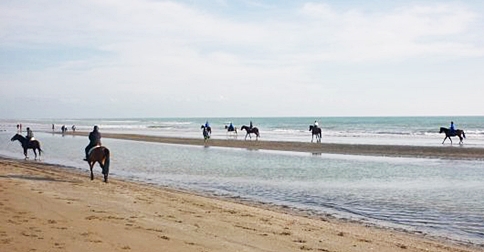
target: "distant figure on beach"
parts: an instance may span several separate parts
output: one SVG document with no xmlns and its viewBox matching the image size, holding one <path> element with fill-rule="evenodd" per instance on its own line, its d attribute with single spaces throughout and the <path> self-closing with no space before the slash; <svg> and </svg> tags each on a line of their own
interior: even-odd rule
<svg viewBox="0 0 484 252">
<path fill-rule="evenodd" d="M 75 125 L 72 125 L 72 130 L 75 134 L 76 126 Z"/>
<path fill-rule="evenodd" d="M 20 125 L 18 124 L 16 125 L 17 129 L 17 133 L 20 133 Z"/>
<path fill-rule="evenodd" d="M 227 130 L 230 131 L 234 131 L 235 130 L 234 126 L 232 122 L 230 122 L 228 127 Z"/>
<path fill-rule="evenodd" d="M 101 134 L 100 134 L 98 126 L 94 126 L 92 133 L 91 131 L 88 137 L 90 141 L 88 145 L 86 146 L 85 150 L 85 154 L 86 158 L 83 160 L 86 161 L 88 160 L 88 154 L 91 148 L 92 148 L 99 145 L 100 147 L 101 143 Z"/>
<path fill-rule="evenodd" d="M 56 125 L 52 124 L 52 129 L 53 133 L 55 130 L 55 126 Z"/>
<path fill-rule="evenodd" d="M 205 143 L 210 137 L 211 133 L 211 131 L 210 127 L 205 127 L 207 126 L 203 125 L 202 124 L 201 129 L 203 129 L 202 134 L 204 138 Z"/>
<path fill-rule="evenodd" d="M 33 136 L 33 132 L 28 126 L 27 128 L 27 133 L 26 138 L 28 141 L 29 142 L 33 139 L 34 135 Z"/>
<path fill-rule="evenodd" d="M 466 138 L 464 130 L 459 129 L 455 129 L 455 126 L 452 121 L 451 123 L 451 127 L 454 127 L 453 132 L 452 134 L 452 130 L 450 128 L 448 129 L 444 127 L 440 127 L 440 129 L 439 133 L 445 133 L 446 136 L 445 137 L 442 143 L 443 145 L 447 138 L 448 138 L 452 145 L 452 141 L 451 137 L 455 137 L 455 136 L 459 137 L 459 144 L 463 144 L 463 139 Z"/>
<path fill-rule="evenodd" d="M 456 132 L 455 126 L 453 121 L 452 120 L 449 128 L 450 132 L 451 137 L 452 136 L 455 136 Z"/>
</svg>

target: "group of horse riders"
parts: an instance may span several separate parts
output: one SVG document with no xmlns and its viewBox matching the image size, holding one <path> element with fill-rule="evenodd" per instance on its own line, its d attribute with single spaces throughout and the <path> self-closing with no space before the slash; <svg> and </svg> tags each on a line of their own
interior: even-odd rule
<svg viewBox="0 0 484 252">
<path fill-rule="evenodd" d="M 241 130 L 245 129 L 247 133 L 245 138 L 250 137 L 250 134 L 255 134 L 257 139 L 260 137 L 258 128 L 257 127 L 253 127 L 253 125 L 252 121 L 250 121 L 249 126 L 242 125 Z M 211 128 L 209 123 L 207 119 L 205 124 L 200 127 L 204 130 L 202 131 L 205 140 L 209 140 L 211 133 Z M 232 122 L 229 122 L 229 125 L 225 125 L 225 129 L 229 132 L 233 132 L 237 135 L 237 128 L 234 126 Z"/>
</svg>

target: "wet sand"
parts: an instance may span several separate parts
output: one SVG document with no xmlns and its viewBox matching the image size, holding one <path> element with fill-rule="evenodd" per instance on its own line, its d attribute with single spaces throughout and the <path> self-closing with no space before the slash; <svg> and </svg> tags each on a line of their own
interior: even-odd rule
<svg viewBox="0 0 484 252">
<path fill-rule="evenodd" d="M 406 232 L 379 228 L 324 216 L 303 216 L 283 209 L 200 196 L 193 194 L 155 186 L 112 179 L 107 184 L 102 182 L 100 169 L 96 170 L 94 182 L 90 180 L 87 164 L 85 170 L 68 169 L 39 162 L 0 158 L 0 251 L 206 251 L 352 251 L 404 251 L 408 252 L 427 251 L 484 251 L 483 247 L 453 243 L 449 241 Z"/>
<path fill-rule="evenodd" d="M 167 143 L 171 144 L 194 145 L 224 147 L 251 149 L 259 149 L 284 151 L 305 152 L 317 154 L 325 153 L 332 154 L 362 155 L 375 156 L 403 157 L 426 158 L 463 159 L 484 160 L 484 148 L 478 148 L 462 146 L 456 144 L 452 145 L 432 146 L 415 146 L 393 145 L 376 145 L 354 144 L 319 143 L 301 142 L 271 141 L 258 140 L 260 141 L 225 139 L 210 139 L 206 142 L 202 139 L 155 136 L 140 135 L 134 134 L 118 134 L 102 133 L 103 138 L 110 138 L 139 141 Z M 75 135 L 87 136 L 88 132 L 76 132 Z M 72 132 L 67 134 L 73 134 Z"/>
</svg>

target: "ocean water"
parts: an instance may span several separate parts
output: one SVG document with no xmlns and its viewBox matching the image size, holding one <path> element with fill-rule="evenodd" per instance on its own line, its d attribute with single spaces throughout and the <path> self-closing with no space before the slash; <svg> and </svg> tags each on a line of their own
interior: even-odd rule
<svg viewBox="0 0 484 252">
<path fill-rule="evenodd" d="M 317 215 L 331 214 L 337 217 L 354 219 L 378 225 L 420 232 L 484 246 L 484 168 L 482 161 L 374 157 L 343 155 L 314 155 L 302 153 L 161 144 L 112 139 L 103 139 L 103 143 L 112 150 L 111 180 L 120 178 L 226 197 L 238 197 L 242 199 L 291 207 Z M 437 145 L 446 148 L 462 148 L 457 145 L 441 146 L 442 136 L 438 134 L 438 127 L 445 126 L 449 118 L 332 118 L 318 120 L 324 131 L 323 142 L 330 142 L 326 134 L 333 133 L 333 142 L 392 144 Z M 200 126 L 206 119 L 160 119 L 74 120 L 64 120 L 66 125 L 75 124 L 82 129 L 90 130 L 94 124 L 99 125 L 102 132 L 132 132 L 143 134 L 195 137 L 201 137 Z M 26 120 L 22 123 L 33 128 L 45 151 L 42 162 L 65 165 L 67 169 L 77 169 L 85 172 L 87 181 L 89 178 L 88 165 L 82 161 L 83 151 L 88 141 L 86 137 L 42 133 L 42 128 L 49 132 L 52 122 L 48 120 Z M 286 118 L 280 122 L 275 118 L 255 118 L 252 123 L 261 129 L 262 140 L 281 140 L 310 141 L 310 135 L 305 129 L 315 120 L 311 118 Z M 0 155 L 21 159 L 23 155 L 19 142 L 10 142 L 17 121 L 0 121 Z M 483 117 L 453 118 L 459 128 L 465 129 L 467 137 L 463 146 L 482 147 L 482 133 L 478 127 Z M 232 120 L 237 127 L 249 119 L 210 119 L 213 128 L 222 130 L 216 137 L 229 137 L 222 131 L 224 123 Z M 101 183 L 101 172 L 98 166 L 95 174 L 97 183 Z M 235 141 L 243 141 L 242 133 Z M 60 125 L 61 120 L 53 123 Z M 331 130 L 331 126 L 339 128 Z"/>
<path fill-rule="evenodd" d="M 110 119 L 50 119 L 0 120 L 0 129 L 15 130 L 16 124 L 22 123 L 24 127 L 30 126 L 36 131 L 50 131 L 53 123 L 59 132 L 61 126 L 66 125 L 69 129 L 75 124 L 78 130 L 92 130 L 93 125 L 99 125 L 101 132 L 128 133 L 181 137 L 202 137 L 200 126 L 208 120 L 212 128 L 212 138 L 221 139 L 231 138 L 244 141 L 245 131 L 240 131 L 241 125 L 248 125 L 251 120 L 254 126 L 259 128 L 261 135 L 261 140 L 272 141 L 298 141 L 307 142 L 311 141 L 310 126 L 316 119 L 323 131 L 323 143 L 377 144 L 439 146 L 446 137 L 438 132 L 440 127 L 449 127 L 450 121 L 454 121 L 457 128 L 464 130 L 466 135 L 464 147 L 484 146 L 484 116 L 474 116 L 472 117 L 326 117 L 281 117 L 259 118 L 132 118 Z M 228 134 L 224 127 L 231 122 L 239 129 L 238 135 Z"/>
</svg>

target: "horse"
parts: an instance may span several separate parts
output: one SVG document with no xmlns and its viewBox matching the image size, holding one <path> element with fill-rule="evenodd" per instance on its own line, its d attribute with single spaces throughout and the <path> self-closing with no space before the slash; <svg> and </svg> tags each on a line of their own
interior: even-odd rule
<svg viewBox="0 0 484 252">
<path fill-rule="evenodd" d="M 246 130 L 246 135 L 244 140 L 246 140 L 246 139 L 248 135 L 251 140 L 251 135 L 253 132 L 256 136 L 256 139 L 257 141 L 260 136 L 259 131 L 257 127 L 253 127 L 251 128 L 245 125 L 244 124 L 241 128 L 241 130 Z"/>
<path fill-rule="evenodd" d="M 201 127 L 202 130 L 203 128 L 203 132 L 202 132 L 204 139 L 204 141 L 206 141 L 210 138 L 211 134 L 211 128 L 210 126 L 206 127 L 203 124 Z"/>
<path fill-rule="evenodd" d="M 317 143 L 320 143 L 321 141 L 322 136 L 322 132 L 321 128 L 318 127 L 313 125 L 310 125 L 309 127 L 309 131 L 313 132 L 312 133 L 312 137 L 311 141 L 312 143 L 315 135 L 316 137 Z"/>
<path fill-rule="evenodd" d="M 99 163 L 99 164 L 102 169 L 102 173 L 104 176 L 104 182 L 108 183 L 108 178 L 110 162 L 110 153 L 109 149 L 103 146 L 95 146 L 89 151 L 87 161 L 90 167 L 91 176 L 91 180 L 94 180 L 93 168 L 96 162 Z"/>
<path fill-rule="evenodd" d="M 32 149 L 35 155 L 35 160 L 37 160 L 37 149 L 39 152 L 39 160 L 42 152 L 43 152 L 40 146 L 41 146 L 39 141 L 37 140 L 32 140 L 30 141 L 25 137 L 19 134 L 15 134 L 11 139 L 11 141 L 13 141 L 18 140 L 21 144 L 22 147 L 24 151 L 25 159 L 28 159 L 27 152 L 28 149 Z"/>
<path fill-rule="evenodd" d="M 233 133 L 236 137 L 237 133 L 237 127 L 232 127 L 230 128 L 229 126 L 225 125 L 225 129 L 227 130 L 227 136 L 229 133 Z"/>
<path fill-rule="evenodd" d="M 451 137 L 456 136 L 458 136 L 460 140 L 459 144 L 463 144 L 463 138 L 466 138 L 464 131 L 459 129 L 455 130 L 454 134 L 451 134 L 450 129 L 444 127 L 440 127 L 440 129 L 439 133 L 445 133 L 446 136 L 443 141 L 442 143 L 443 145 L 445 141 L 448 137 L 451 142 L 452 145 L 452 141 Z"/>
</svg>

